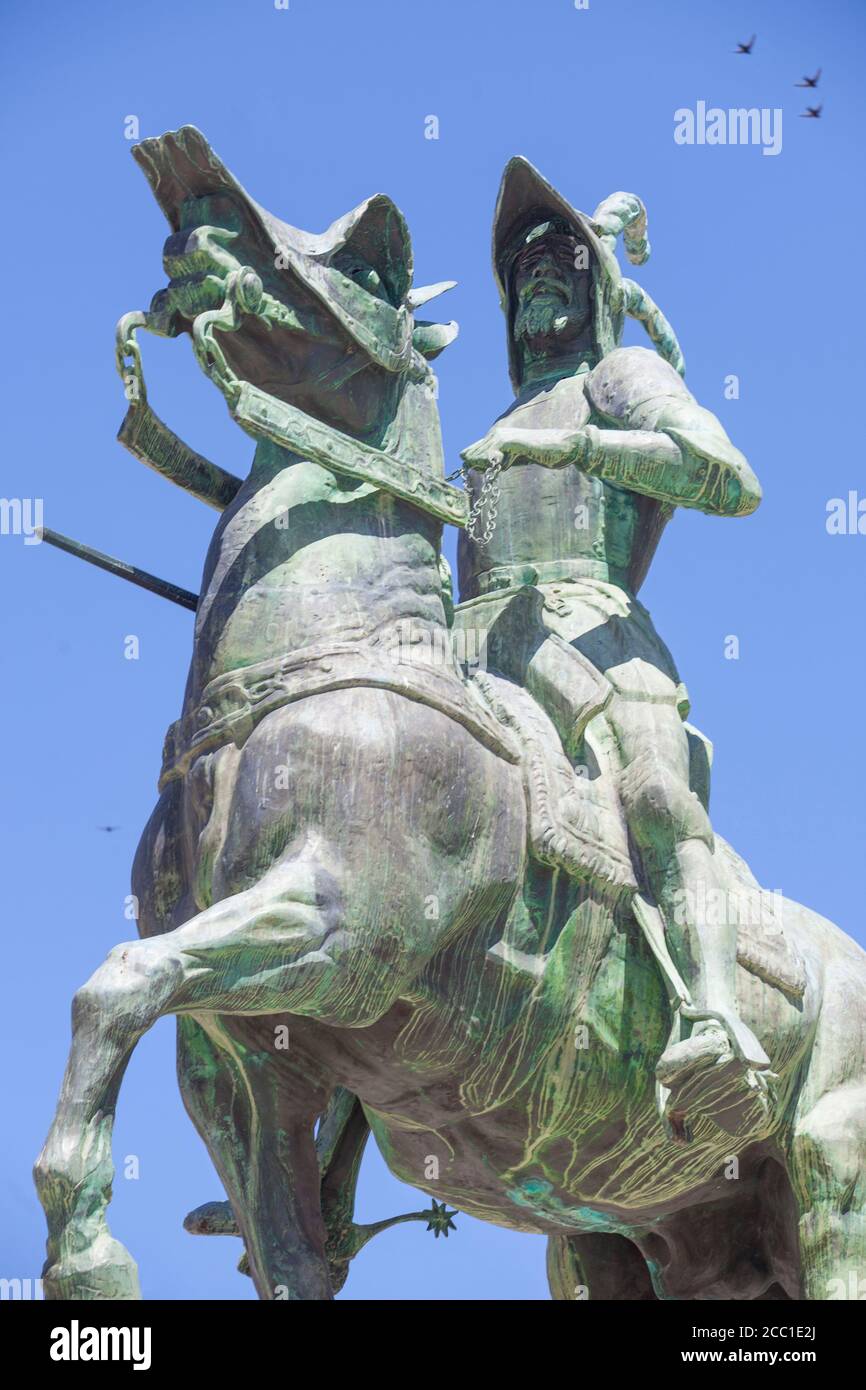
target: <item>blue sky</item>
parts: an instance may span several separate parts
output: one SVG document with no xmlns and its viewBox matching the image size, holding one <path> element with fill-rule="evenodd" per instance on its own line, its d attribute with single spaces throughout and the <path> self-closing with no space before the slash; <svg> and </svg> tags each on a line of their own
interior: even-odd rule
<svg viewBox="0 0 866 1390">
<path fill-rule="evenodd" d="M 3 496 L 44 498 L 46 524 L 196 590 L 215 514 L 136 463 L 114 442 L 124 405 L 112 358 L 114 321 L 160 288 L 166 226 L 124 138 L 124 118 L 137 115 L 142 137 L 195 123 L 254 196 L 280 217 L 315 232 L 375 191 L 388 192 L 408 216 L 419 283 L 454 277 L 460 286 L 440 304 L 462 333 L 438 364 L 448 468 L 509 401 L 503 329 L 489 264 L 490 221 L 501 169 L 510 155 L 523 152 L 578 206 L 588 211 L 617 188 L 638 192 L 648 205 L 652 260 L 636 274 L 677 328 L 693 393 L 719 416 L 762 480 L 766 499 L 755 517 L 735 523 L 683 512 L 671 523 L 642 594 L 691 691 L 694 720 L 716 743 L 712 818 L 767 885 L 822 911 L 863 942 L 863 587 L 866 535 L 827 534 L 829 499 L 866 494 L 860 410 L 864 397 L 860 244 L 866 219 L 862 169 L 864 8 L 854 0 L 730 0 L 730 4 L 627 0 L 473 0 L 408 5 L 397 0 L 292 0 L 284 12 L 267 0 L 141 0 L 131 5 L 36 6 L 6 2 L 0 68 L 5 176 Z M 70 997 L 114 943 L 131 935 L 122 911 L 134 845 L 152 806 L 164 730 L 179 710 L 193 630 L 189 614 L 45 547 L 0 535 L 4 619 L 2 867 L 6 982 L 2 1028 L 4 1142 L 0 1151 L 0 1276 L 38 1276 L 45 1235 L 29 1172 L 50 1121 L 67 1049 Z M 137 1257 L 147 1298 L 251 1298 L 251 1285 L 234 1272 L 239 1242 L 194 1240 L 180 1229 L 186 1210 L 221 1193 L 205 1151 L 181 1107 L 174 1075 L 174 1023 L 164 1019 L 136 1050 L 121 1096 L 114 1155 L 139 1155 L 140 1179 L 116 1181 L 111 1226 Z M 544 1299 L 544 1242 L 463 1219 L 447 1244 L 410 1224 L 376 1239 L 355 1263 L 343 1298 Z M 253 451 L 195 365 L 187 343 L 145 341 L 146 367 L 153 405 L 192 446 L 240 474 Z M 697 105 L 783 109 L 782 152 L 767 158 L 758 147 L 675 144 L 674 111 Z M 361 1219 L 376 1219 L 416 1205 L 371 1152 L 361 1180 Z M 799 120 L 806 96 L 792 84 L 821 65 L 822 120 Z M 139 637 L 140 660 L 124 659 L 124 638 Z M 439 140 L 424 139 L 426 116 L 439 117 Z M 728 375 L 739 376 L 739 400 L 723 396 Z M 739 637 L 739 660 L 724 658 L 727 636 Z M 757 31 L 749 58 L 731 51 Z"/>
</svg>

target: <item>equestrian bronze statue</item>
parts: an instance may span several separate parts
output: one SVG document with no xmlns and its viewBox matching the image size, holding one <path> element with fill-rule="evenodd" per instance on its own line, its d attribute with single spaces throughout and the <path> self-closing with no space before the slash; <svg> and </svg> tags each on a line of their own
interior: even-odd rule
<svg viewBox="0 0 866 1390">
<path fill-rule="evenodd" d="M 129 405 L 119 438 L 139 458 L 220 512 L 197 597 L 139 571 L 125 576 L 196 610 L 192 657 L 180 717 L 167 733 L 158 799 L 132 867 L 140 939 L 117 946 L 74 997 L 72 1047 L 56 1115 L 35 1173 L 49 1228 L 44 1290 L 49 1299 L 138 1299 L 137 1265 L 108 1229 L 113 1112 L 131 1050 L 160 1016 L 176 1015 L 180 1090 L 225 1190 L 186 1217 L 190 1232 L 242 1236 L 242 1265 L 262 1299 L 329 1300 L 343 1286 L 352 1258 L 379 1229 L 410 1219 L 447 1236 L 457 1210 L 517 1231 L 546 1234 L 554 1299 L 834 1299 L 864 1261 L 866 954 L 824 917 L 763 889 L 709 820 L 710 743 L 690 721 L 687 689 L 637 593 L 676 506 L 744 519 L 761 501 L 757 478 L 715 418 L 691 397 L 675 332 L 644 290 L 619 271 L 616 238 L 637 265 L 648 258 L 645 206 L 620 192 L 580 214 L 523 159 L 507 165 L 494 218 L 494 270 L 502 298 L 515 400 L 464 458 L 464 489 L 445 476 L 432 362 L 457 332 L 415 312 L 452 282 L 414 288 L 410 232 L 394 203 L 378 194 L 316 235 L 279 221 L 255 202 L 190 126 L 133 150 L 171 227 L 163 258 L 169 286 L 118 326 L 118 361 Z M 195 356 L 256 448 L 248 477 L 239 480 L 186 445 L 154 414 L 145 388 L 139 333 L 190 336 Z M 360 1160 L 371 1131 L 392 1173 L 431 1198 L 430 1207 L 363 1227 L 352 1218 Z M 460 527 L 460 602 L 455 606 L 441 545 L 444 524 Z M 57 535 L 54 542 L 122 575 L 129 567 Z M 651 347 L 620 346 L 626 315 L 644 323 Z"/>
</svg>

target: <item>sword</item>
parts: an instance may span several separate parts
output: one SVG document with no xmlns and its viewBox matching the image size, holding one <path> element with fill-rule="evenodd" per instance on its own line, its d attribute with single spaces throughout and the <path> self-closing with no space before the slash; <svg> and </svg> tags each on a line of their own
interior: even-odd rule
<svg viewBox="0 0 866 1390">
<path fill-rule="evenodd" d="M 123 561 L 87 546 L 80 542 L 47 528 L 41 528 L 41 539 L 55 547 L 134 584 L 191 611 L 196 611 L 199 596 L 168 581 L 162 579 Z"/>
</svg>

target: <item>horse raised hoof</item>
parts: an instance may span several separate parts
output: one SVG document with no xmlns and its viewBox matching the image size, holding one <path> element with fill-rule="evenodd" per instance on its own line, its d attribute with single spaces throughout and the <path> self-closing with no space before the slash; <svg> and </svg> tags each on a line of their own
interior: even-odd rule
<svg viewBox="0 0 866 1390">
<path fill-rule="evenodd" d="M 660 1089 L 660 1115 L 669 1137 L 679 1144 L 690 1143 L 695 1125 L 702 1116 L 708 1118 L 722 1131 L 741 1140 L 767 1135 L 773 1124 L 773 1109 L 770 1088 L 774 1073 L 753 1066 L 735 1055 L 725 1031 L 720 1027 L 712 1027 L 669 1046 L 656 1065 L 656 1076 Z"/>
<path fill-rule="evenodd" d="M 136 1263 L 124 1246 L 107 1232 L 103 1232 L 89 1245 L 46 1266 L 43 1273 L 44 1299 L 54 1301 L 138 1301 L 142 1298 Z"/>
</svg>

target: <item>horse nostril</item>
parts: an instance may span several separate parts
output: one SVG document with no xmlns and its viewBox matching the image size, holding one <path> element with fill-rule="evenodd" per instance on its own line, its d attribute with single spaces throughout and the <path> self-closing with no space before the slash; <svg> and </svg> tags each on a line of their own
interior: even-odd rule
<svg viewBox="0 0 866 1390">
<path fill-rule="evenodd" d="M 236 287 L 237 302 L 239 307 L 243 312 L 253 314 L 257 313 L 262 303 L 264 292 L 262 281 L 256 272 L 249 267 L 245 267 L 239 274 Z"/>
</svg>

